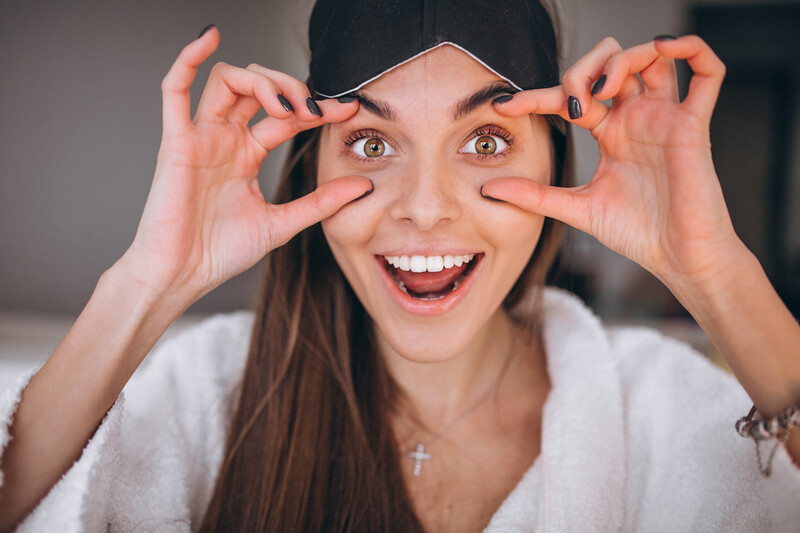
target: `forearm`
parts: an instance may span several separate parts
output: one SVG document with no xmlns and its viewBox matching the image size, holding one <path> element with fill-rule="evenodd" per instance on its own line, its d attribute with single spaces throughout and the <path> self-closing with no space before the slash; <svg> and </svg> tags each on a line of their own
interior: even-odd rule
<svg viewBox="0 0 800 533">
<path fill-rule="evenodd" d="M 90 300 L 70 331 L 39 372 L 34 376 L 24 392 L 10 430 L 11 439 L 0 464 L 5 479 L 0 491 L 0 531 L 8 530 L 27 514 L 79 457 L 81 452 L 135 370 L 164 331 L 183 311 L 186 306 L 166 304 L 133 284 L 120 262 L 102 275 Z"/>
<path fill-rule="evenodd" d="M 695 318 L 717 348 L 762 415 L 769 418 L 790 405 L 800 404 L 800 327 L 775 291 L 758 261 L 742 244 L 727 260 L 729 266 L 715 279 L 702 282 L 688 282 L 676 279 L 666 284 Z M 787 447 L 795 462 L 800 466 L 800 440 L 796 435 L 788 442 Z"/>
</svg>

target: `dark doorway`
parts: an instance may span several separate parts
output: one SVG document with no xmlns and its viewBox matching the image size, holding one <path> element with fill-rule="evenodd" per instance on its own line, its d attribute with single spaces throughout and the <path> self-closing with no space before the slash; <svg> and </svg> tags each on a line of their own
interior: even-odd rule
<svg viewBox="0 0 800 533">
<path fill-rule="evenodd" d="M 800 108 L 798 85 L 800 78 L 800 4 L 772 4 L 721 6 L 698 6 L 691 9 L 693 30 L 707 41 L 727 66 L 727 75 L 711 125 L 711 139 L 715 163 L 736 231 L 758 258 L 779 293 L 796 317 L 800 316 L 800 169 L 798 127 Z"/>
</svg>

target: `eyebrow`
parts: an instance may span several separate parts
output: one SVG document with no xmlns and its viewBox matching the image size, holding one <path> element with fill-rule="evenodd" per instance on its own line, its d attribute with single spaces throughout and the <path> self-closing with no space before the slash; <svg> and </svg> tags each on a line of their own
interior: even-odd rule
<svg viewBox="0 0 800 533">
<path fill-rule="evenodd" d="M 396 114 L 393 107 L 389 104 L 383 101 L 375 99 L 371 99 L 365 95 L 361 90 L 356 92 L 352 93 L 358 100 L 360 105 L 383 120 L 391 121 L 395 121 Z"/>
<path fill-rule="evenodd" d="M 484 104 L 503 94 L 512 94 L 518 91 L 506 81 L 499 81 L 490 83 L 471 95 L 460 100 L 454 105 L 452 114 L 453 120 L 457 120 L 471 113 Z M 397 114 L 392 106 L 388 103 L 384 101 L 367 97 L 362 91 L 357 91 L 352 93 L 366 110 L 387 121 L 395 121 Z"/>
<path fill-rule="evenodd" d="M 518 92 L 507 81 L 498 81 L 485 86 L 474 94 L 459 101 L 453 108 L 453 120 L 457 120 L 471 113 L 484 104 L 503 94 L 512 94 Z"/>
</svg>

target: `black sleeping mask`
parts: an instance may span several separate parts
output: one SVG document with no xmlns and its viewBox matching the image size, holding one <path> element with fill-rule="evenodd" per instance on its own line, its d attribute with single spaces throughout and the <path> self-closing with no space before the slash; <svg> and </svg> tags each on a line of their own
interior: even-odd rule
<svg viewBox="0 0 800 533">
<path fill-rule="evenodd" d="M 310 74 L 311 84 L 319 96 L 331 98 L 353 92 L 392 69 L 438 46 L 449 44 L 458 47 L 519 90 L 554 86 L 558 84 L 557 49 L 555 34 L 548 13 L 537 0 L 367 0 L 363 2 L 348 0 L 317 0 L 311 16 L 309 30 L 309 40 L 311 52 Z"/>
</svg>

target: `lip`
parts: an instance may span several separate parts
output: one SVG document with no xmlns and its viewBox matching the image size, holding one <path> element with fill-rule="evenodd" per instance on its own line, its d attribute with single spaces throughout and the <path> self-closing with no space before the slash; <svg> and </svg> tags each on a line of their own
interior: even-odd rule
<svg viewBox="0 0 800 533">
<path fill-rule="evenodd" d="M 385 260 L 383 255 L 375 255 L 375 263 L 381 279 L 395 303 L 402 309 L 410 314 L 421 316 L 439 316 L 445 314 L 460 304 L 469 292 L 482 269 L 484 254 L 475 252 L 475 258 L 476 263 L 467 279 L 453 291 L 441 299 L 430 301 L 415 299 L 401 290 L 390 276 L 385 267 Z M 386 255 L 467 255 L 474 252 L 452 252 L 442 253 L 427 251 L 423 252 L 418 250 L 412 253 L 406 250 L 404 254 L 398 253 L 390 253 Z"/>
<path fill-rule="evenodd" d="M 393 249 L 377 254 L 379 256 L 389 257 L 392 256 L 434 256 L 457 255 L 478 255 L 482 253 L 473 249 L 451 249 L 445 250 L 438 248 L 428 247 L 430 248 L 419 248 L 413 249 L 403 248 Z"/>
</svg>

